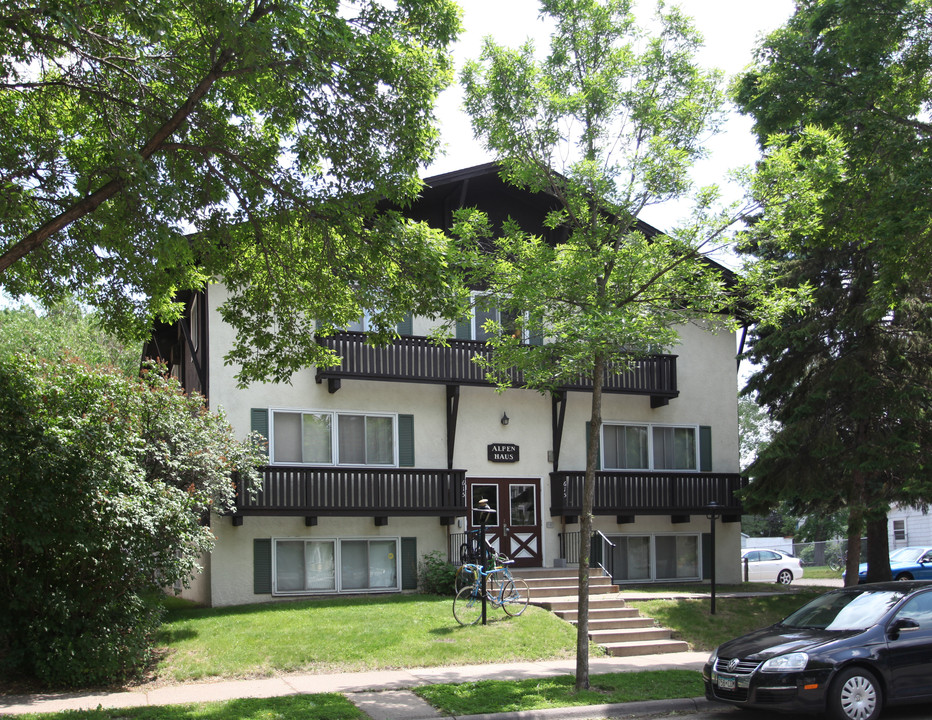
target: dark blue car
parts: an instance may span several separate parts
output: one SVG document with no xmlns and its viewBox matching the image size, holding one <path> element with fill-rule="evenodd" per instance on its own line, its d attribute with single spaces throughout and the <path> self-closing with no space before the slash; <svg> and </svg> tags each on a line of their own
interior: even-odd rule
<svg viewBox="0 0 932 720">
<path fill-rule="evenodd" d="M 932 547 L 924 546 L 911 546 L 896 550 L 890 554 L 890 562 L 893 579 L 898 581 L 913 580 L 932 580 Z M 862 563 L 859 567 L 859 583 L 866 583 L 867 563 Z"/>
<path fill-rule="evenodd" d="M 912 581 L 857 585 L 823 594 L 777 624 L 725 643 L 714 651 L 702 671 L 707 698 L 745 708 L 817 713 L 828 711 L 836 720 L 876 720 L 885 706 L 909 703 L 928 703 L 932 696 L 932 582 Z"/>
</svg>

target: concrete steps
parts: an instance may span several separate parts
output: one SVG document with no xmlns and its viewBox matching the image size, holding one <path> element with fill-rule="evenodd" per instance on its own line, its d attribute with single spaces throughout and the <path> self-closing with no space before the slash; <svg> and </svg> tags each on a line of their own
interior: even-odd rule
<svg viewBox="0 0 932 720">
<path fill-rule="evenodd" d="M 603 647 L 613 656 L 630 656 L 688 651 L 687 642 L 671 639 L 671 630 L 657 626 L 653 619 L 642 616 L 637 608 L 628 607 L 624 599 L 610 579 L 593 570 L 589 580 L 589 637 L 591 641 Z M 525 569 L 512 571 L 515 576 L 523 578 L 529 585 L 531 603 L 549 610 L 562 619 L 575 624 L 578 618 L 578 575 L 574 569 Z"/>
</svg>

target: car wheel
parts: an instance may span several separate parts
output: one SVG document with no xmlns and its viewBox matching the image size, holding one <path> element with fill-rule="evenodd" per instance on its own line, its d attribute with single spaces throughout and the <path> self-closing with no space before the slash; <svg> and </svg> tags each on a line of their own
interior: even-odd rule
<svg viewBox="0 0 932 720">
<path fill-rule="evenodd" d="M 897 575 L 895 578 L 896 581 L 908 581 L 914 579 L 912 575 L 908 572 L 904 572 Z"/>
<path fill-rule="evenodd" d="M 793 575 L 791 571 L 787 569 L 782 569 L 779 573 L 777 577 L 777 583 L 785 585 L 789 585 L 793 579 Z"/>
<path fill-rule="evenodd" d="M 874 674 L 863 668 L 851 668 L 840 673 L 832 683 L 828 699 L 829 709 L 836 720 L 876 720 L 881 713 L 883 701 L 881 688 Z"/>
</svg>

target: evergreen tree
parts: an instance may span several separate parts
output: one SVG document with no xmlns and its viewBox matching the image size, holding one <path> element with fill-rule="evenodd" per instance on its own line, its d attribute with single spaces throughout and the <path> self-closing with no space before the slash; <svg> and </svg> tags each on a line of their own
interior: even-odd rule
<svg viewBox="0 0 932 720">
<path fill-rule="evenodd" d="M 736 85 L 736 102 L 754 118 L 765 156 L 757 175 L 757 191 L 774 193 L 744 249 L 770 263 L 775 284 L 812 287 L 812 304 L 801 313 L 753 333 L 748 356 L 762 367 L 748 384 L 781 427 L 753 465 L 750 504 L 761 508 L 788 498 L 799 512 L 848 511 L 848 578 L 856 583 L 860 535 L 867 526 L 869 580 L 889 578 L 886 514 L 891 502 L 922 504 L 932 499 L 932 467 L 922 456 L 932 434 L 930 358 L 930 275 L 929 258 L 932 190 L 931 126 L 923 120 L 932 100 L 929 13 L 932 3 L 901 0 L 803 0 L 786 26 L 764 40 L 756 64 Z"/>
</svg>

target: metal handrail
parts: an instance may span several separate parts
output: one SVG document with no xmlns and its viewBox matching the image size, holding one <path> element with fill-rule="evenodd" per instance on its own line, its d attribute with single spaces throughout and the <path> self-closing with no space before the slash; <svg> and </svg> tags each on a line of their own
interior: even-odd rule
<svg viewBox="0 0 932 720">
<path fill-rule="evenodd" d="M 593 534 L 600 537 L 602 541 L 602 554 L 601 552 L 602 561 L 597 564 L 602 569 L 603 575 L 613 578 L 614 576 L 614 553 L 605 551 L 606 545 L 611 549 L 615 548 L 617 545 L 607 538 L 602 531 L 597 531 Z M 609 558 L 608 562 L 609 568 L 606 568 L 604 563 L 607 554 Z"/>
</svg>

